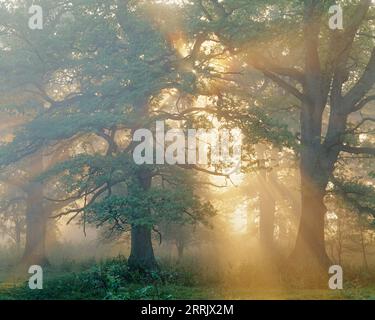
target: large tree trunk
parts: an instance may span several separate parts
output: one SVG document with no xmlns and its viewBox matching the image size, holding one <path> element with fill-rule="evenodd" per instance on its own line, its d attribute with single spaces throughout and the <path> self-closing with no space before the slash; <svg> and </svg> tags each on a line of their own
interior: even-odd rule
<svg viewBox="0 0 375 320">
<path fill-rule="evenodd" d="M 300 220 L 295 247 L 289 259 L 294 271 L 298 270 L 302 272 L 306 283 L 323 285 L 323 280 L 327 278 L 330 260 L 327 254 L 325 246 L 325 220 L 326 208 L 324 203 L 324 199 L 329 178 L 332 173 L 337 158 L 337 154 L 329 154 L 325 149 L 321 142 L 322 120 L 322 114 L 325 102 L 321 102 L 317 93 L 314 108 L 309 105 L 303 105 L 301 113 L 301 156 L 300 165 L 301 187 L 301 211 Z"/>
<path fill-rule="evenodd" d="M 45 245 L 47 222 L 47 217 L 43 207 L 43 187 L 41 183 L 37 182 L 31 182 L 27 189 L 27 201 L 26 224 L 26 240 L 24 253 L 22 259 L 22 263 L 29 265 L 48 265 L 48 259 L 46 258 Z"/>
<path fill-rule="evenodd" d="M 311 182 L 305 181 L 302 184 L 302 209 L 297 237 L 294 249 L 289 259 L 288 271 L 294 279 L 302 279 L 304 287 L 326 287 L 327 283 L 329 266 L 331 262 L 327 254 L 325 246 L 325 220 L 326 208 L 324 204 L 324 198 L 325 190 L 317 188 Z"/>
<path fill-rule="evenodd" d="M 129 266 L 131 269 L 142 270 L 150 270 L 157 269 L 158 267 L 154 254 L 152 243 L 152 229 L 149 224 L 133 224 L 131 227 L 131 252 L 128 261 Z M 150 172 L 146 169 L 141 169 L 137 174 L 137 184 L 139 185 L 134 188 L 140 192 L 145 192 L 151 187 L 151 183 L 152 177 Z M 144 210 L 139 210 L 138 215 L 143 213 L 143 217 L 138 216 L 135 218 L 143 218 L 147 219 L 150 214 L 149 208 Z M 136 196 L 140 196 L 138 193 Z"/>
<path fill-rule="evenodd" d="M 155 258 L 152 244 L 151 233 L 151 228 L 144 226 L 138 225 L 140 226 L 133 225 L 131 229 L 131 253 L 129 257 L 128 264 L 133 269 L 148 270 L 157 269 L 157 264 Z"/>
<path fill-rule="evenodd" d="M 325 218 L 326 208 L 324 204 L 324 200 L 325 190 L 315 189 L 310 182 L 306 181 L 302 183 L 302 210 L 295 248 L 292 256 L 296 263 L 301 264 L 301 263 L 309 265 L 311 267 L 323 267 L 324 269 L 328 266 L 329 260 L 325 247 L 324 234 Z"/>
</svg>

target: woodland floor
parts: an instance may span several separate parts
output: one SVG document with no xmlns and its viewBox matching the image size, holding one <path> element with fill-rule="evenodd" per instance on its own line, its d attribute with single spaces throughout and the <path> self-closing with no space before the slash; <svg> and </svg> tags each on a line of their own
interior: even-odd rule
<svg viewBox="0 0 375 320">
<path fill-rule="evenodd" d="M 85 299 L 100 299 L 121 300 L 144 299 L 199 299 L 203 300 L 218 299 L 251 300 L 274 299 L 278 300 L 357 299 L 375 299 L 375 283 L 371 274 L 357 274 L 345 283 L 344 290 L 314 290 L 274 287 L 267 285 L 267 289 L 249 283 L 244 285 L 223 283 L 212 278 L 201 279 L 196 273 L 184 271 L 183 268 L 176 269 L 166 266 L 163 271 L 151 273 L 147 275 L 137 274 L 128 270 L 125 259 L 117 258 L 98 263 L 78 263 L 71 262 L 61 265 L 44 268 L 44 277 L 43 290 L 29 290 L 28 285 L 28 279 L 20 277 L 6 269 L 0 269 L 0 300 L 11 299 L 23 300 L 28 299 L 42 299 L 57 300 L 72 299 L 76 300 Z"/>
</svg>

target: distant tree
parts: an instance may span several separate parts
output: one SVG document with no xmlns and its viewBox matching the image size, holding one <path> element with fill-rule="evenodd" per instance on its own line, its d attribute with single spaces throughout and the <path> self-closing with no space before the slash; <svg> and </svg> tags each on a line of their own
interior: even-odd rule
<svg viewBox="0 0 375 320">
<path fill-rule="evenodd" d="M 171 89 L 186 90 L 192 85 L 191 72 L 177 69 L 176 62 L 179 58 L 160 32 L 148 19 L 139 1 L 95 1 L 72 4 L 64 1 L 57 4 L 47 0 L 41 3 L 47 12 L 46 27 L 38 33 L 23 29 L 22 17 L 28 2 L 20 2 L 17 10 L 21 13 L 11 26 L 3 24 L 12 50 L 24 60 L 24 52 L 30 52 L 30 59 L 36 63 L 13 64 L 17 77 L 3 87 L 15 88 L 18 80 L 22 83 L 19 87 L 30 91 L 41 100 L 32 118 L 15 132 L 15 138 L 0 149 L 0 162 L 3 168 L 30 157 L 40 155 L 62 145 L 69 151 L 63 158 L 72 158 L 44 174 L 44 178 L 56 175 L 57 179 L 46 180 L 37 178 L 44 170 L 31 170 L 35 174 L 30 178 L 32 211 L 46 211 L 34 206 L 41 203 L 44 196 L 42 186 L 48 183 L 56 197 L 48 197 L 54 205 L 64 209 L 53 217 L 68 215 L 73 219 L 82 213 L 83 224 L 87 221 L 100 225 L 107 222 L 115 228 L 127 223 L 131 228 L 131 252 L 128 263 L 135 268 L 155 268 L 156 264 L 151 241 L 151 232 L 157 215 L 191 215 L 198 219 L 214 211 L 210 205 L 201 201 L 193 192 L 193 185 L 182 182 L 176 177 L 167 181 L 172 169 L 149 165 L 135 165 L 131 156 L 135 146 L 131 140 L 136 128 L 148 128 L 154 131 L 154 121 L 160 118 L 164 121 L 168 116 L 157 114 L 152 110 L 158 107 L 165 90 Z M 29 36 L 28 41 L 19 41 L 27 50 L 19 49 L 13 38 L 20 29 Z M 79 150 L 79 142 L 94 140 L 96 145 L 93 150 Z M 30 234 L 37 243 L 44 243 L 40 235 L 44 233 L 35 229 Z M 10 21 L 15 12 L 4 8 L 5 22 Z M 9 59 L 14 56 L 8 54 L 3 62 L 3 68 L 9 68 Z M 24 74 L 39 76 L 39 81 L 20 76 Z M 44 221 L 33 219 L 35 226 L 43 227 Z M 158 177 L 162 177 L 163 184 L 157 183 Z M 65 192 L 65 198 L 61 200 L 61 192 Z M 41 160 L 35 163 L 41 165 Z"/>
<path fill-rule="evenodd" d="M 325 250 L 324 233 L 324 220 L 326 209 L 324 202 L 327 187 L 335 173 L 335 168 L 340 158 L 346 154 L 358 155 L 375 155 L 373 145 L 368 146 L 358 141 L 354 144 L 348 142 L 345 137 L 352 128 L 374 120 L 372 116 L 365 117 L 359 121 L 353 116 L 368 109 L 375 98 L 373 94 L 375 79 L 375 51 L 371 34 L 372 19 L 370 6 L 371 0 L 361 0 L 357 5 L 343 1 L 346 24 L 344 30 L 329 30 L 328 25 L 329 16 L 328 10 L 333 1 L 308 0 L 302 1 L 234 1 L 196 0 L 191 7 L 191 23 L 194 36 L 203 44 L 212 39 L 220 42 L 226 50 L 230 52 L 232 61 L 239 61 L 237 70 L 245 75 L 237 83 L 245 89 L 248 72 L 257 70 L 263 74 L 265 78 L 277 85 L 294 98 L 293 104 L 298 104 L 300 112 L 300 146 L 299 151 L 300 161 L 302 210 L 297 240 L 290 261 L 304 270 L 311 270 L 307 276 L 317 279 L 324 275 L 330 262 Z"/>
<path fill-rule="evenodd" d="M 2 199 L 3 199 L 0 203 L 0 229 L 2 237 L 10 239 L 11 244 L 15 246 L 17 255 L 20 255 L 22 247 L 24 240 L 26 228 L 25 209 L 25 198 L 23 194 L 13 190 L 10 194 L 2 193 Z"/>
</svg>

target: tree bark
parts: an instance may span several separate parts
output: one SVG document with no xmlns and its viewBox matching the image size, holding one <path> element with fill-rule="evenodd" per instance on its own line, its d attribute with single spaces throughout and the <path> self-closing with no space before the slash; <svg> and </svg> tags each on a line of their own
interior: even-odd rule
<svg viewBox="0 0 375 320">
<path fill-rule="evenodd" d="M 133 225 L 131 229 L 131 253 L 129 257 L 128 263 L 130 268 L 140 270 L 151 270 L 157 268 L 157 264 L 155 258 L 152 244 L 151 233 L 151 228 L 146 226 L 138 225 Z"/>
<path fill-rule="evenodd" d="M 15 226 L 15 239 L 17 255 L 20 255 L 21 249 L 21 222 L 17 219 Z"/>
<path fill-rule="evenodd" d="M 31 182 L 27 188 L 27 201 L 26 224 L 26 240 L 24 253 L 22 259 L 22 264 L 33 265 L 48 265 L 49 263 L 46 256 L 45 247 L 47 220 L 48 219 L 43 206 L 43 187 L 41 183 L 37 182 Z"/>
<path fill-rule="evenodd" d="M 292 256 L 299 264 L 303 262 L 313 267 L 327 267 L 329 262 L 330 261 L 326 252 L 324 237 L 324 231 L 326 208 L 324 204 L 324 198 L 325 190 L 315 189 L 310 182 L 306 181 L 302 183 L 302 209 L 299 227 L 294 251 Z"/>
<path fill-rule="evenodd" d="M 183 240 L 178 240 L 176 241 L 176 245 L 178 256 L 178 262 L 181 262 L 182 259 L 184 254 L 185 244 Z"/>
<path fill-rule="evenodd" d="M 338 231 L 337 229 L 338 237 L 337 253 L 338 255 L 338 264 L 341 265 L 342 265 L 342 260 L 343 246 L 343 242 L 342 225 L 342 218 L 340 215 L 338 218 Z"/>
<path fill-rule="evenodd" d="M 311 105 L 304 105 L 301 112 L 301 156 L 300 165 L 301 187 L 301 211 L 300 220 L 295 247 L 289 259 L 294 268 L 291 270 L 298 270 L 304 273 L 304 278 L 310 284 L 322 284 L 328 273 L 328 269 L 331 262 L 326 251 L 325 244 L 325 222 L 326 208 L 324 203 L 324 199 L 329 179 L 333 171 L 336 160 L 338 155 L 338 151 L 327 151 L 321 142 L 322 120 L 322 114 L 325 103 L 319 98 L 313 101 L 315 107 L 311 109 Z M 315 96 L 310 93 L 309 96 Z"/>
<path fill-rule="evenodd" d="M 158 267 L 155 257 L 152 242 L 152 229 L 150 225 L 146 223 L 147 224 L 131 224 L 131 252 L 128 260 L 128 264 L 131 269 L 140 270 L 144 271 L 157 269 Z M 134 189 L 140 192 L 146 192 L 151 186 L 151 182 L 152 178 L 150 170 L 145 169 L 141 169 L 137 174 L 136 188 Z M 144 210 L 139 210 L 137 218 L 148 218 L 150 214 L 149 208 Z M 140 214 L 144 215 L 141 217 L 138 215 Z M 139 196 L 139 194 L 135 196 Z"/>
</svg>

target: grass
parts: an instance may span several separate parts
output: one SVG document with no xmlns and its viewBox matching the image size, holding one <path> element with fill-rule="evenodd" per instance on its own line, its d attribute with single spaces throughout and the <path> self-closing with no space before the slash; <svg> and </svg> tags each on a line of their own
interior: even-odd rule
<svg viewBox="0 0 375 320">
<path fill-rule="evenodd" d="M 44 277 L 43 290 L 29 290 L 26 277 L 22 278 L 4 271 L 0 272 L 0 300 L 10 299 L 25 300 L 33 299 L 40 300 L 80 300 L 85 299 L 140 300 L 197 299 L 201 300 L 214 299 L 252 300 L 259 299 L 375 299 L 375 274 L 356 269 L 347 268 L 348 274 L 344 290 L 307 290 L 295 289 L 282 283 L 272 286 L 268 284 L 262 286 L 261 277 L 255 270 L 253 266 L 241 266 L 241 272 L 234 270 L 231 275 L 224 276 L 207 269 L 203 270 L 188 264 L 174 264 L 166 262 L 161 262 L 161 271 L 144 274 L 130 272 L 125 257 L 118 257 L 99 262 L 92 260 L 81 263 L 67 261 L 57 266 L 49 267 L 44 269 Z"/>
</svg>

